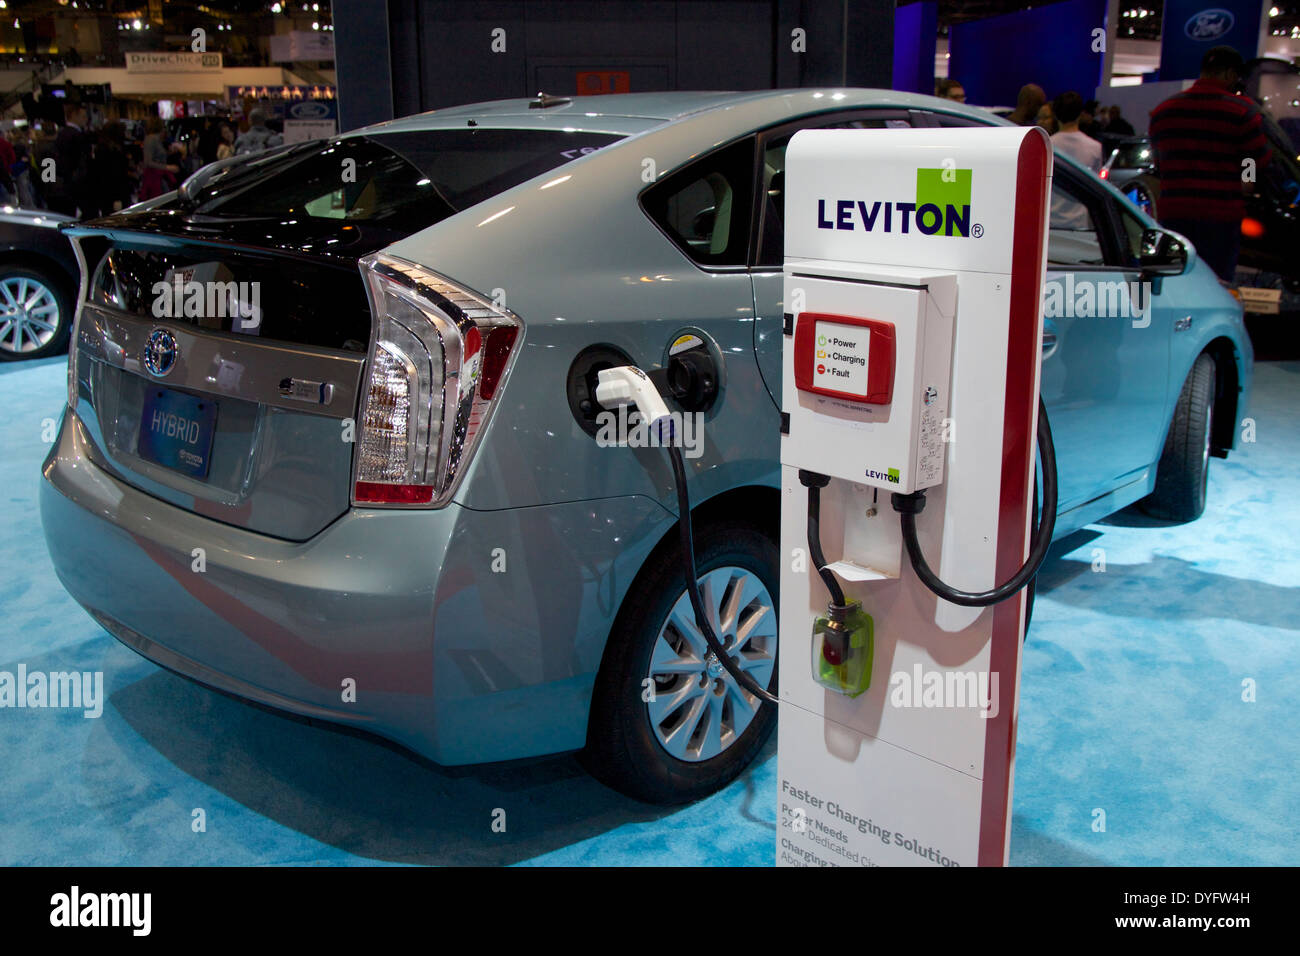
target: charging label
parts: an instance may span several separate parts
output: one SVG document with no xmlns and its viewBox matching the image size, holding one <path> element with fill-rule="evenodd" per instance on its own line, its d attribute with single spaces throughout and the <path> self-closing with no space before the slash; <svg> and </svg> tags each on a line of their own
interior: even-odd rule
<svg viewBox="0 0 1300 956">
<path fill-rule="evenodd" d="M 819 388 L 866 395 L 868 389 L 868 365 L 870 349 L 870 333 L 867 328 L 823 321 L 817 323 L 813 384 Z"/>
</svg>

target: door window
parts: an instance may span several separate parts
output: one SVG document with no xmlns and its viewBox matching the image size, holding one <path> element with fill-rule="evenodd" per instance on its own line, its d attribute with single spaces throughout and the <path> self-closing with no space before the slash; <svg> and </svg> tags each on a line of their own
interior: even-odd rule
<svg viewBox="0 0 1300 956">
<path fill-rule="evenodd" d="M 1096 203 L 1087 201 L 1081 194 L 1069 189 L 1058 179 L 1053 180 L 1048 242 L 1048 262 L 1054 265 L 1103 265 L 1105 261 L 1102 242 L 1097 226 Z"/>
<path fill-rule="evenodd" d="M 1101 238 L 1099 224 L 1102 220 L 1099 200 L 1062 177 L 1059 162 L 1055 168 L 1051 199 L 1048 245 L 1048 260 L 1050 264 L 1069 266 L 1100 266 L 1106 263 L 1105 246 Z M 946 127 L 991 126 L 968 117 L 942 113 L 933 113 L 939 125 Z"/>
<path fill-rule="evenodd" d="M 1124 265 L 1129 268 L 1138 268 L 1141 260 L 1143 236 L 1147 228 L 1143 223 L 1121 206 L 1119 206 L 1120 220 L 1123 228 L 1122 249 Z"/>
<path fill-rule="evenodd" d="M 763 146 L 762 191 L 759 197 L 760 233 L 756 264 L 760 266 L 779 267 L 783 262 L 785 153 L 791 138 L 797 130 L 792 129 L 766 140 Z M 829 129 L 871 129 L 910 128 L 910 122 L 900 117 L 879 116 L 810 124 L 804 128 Z"/>
</svg>

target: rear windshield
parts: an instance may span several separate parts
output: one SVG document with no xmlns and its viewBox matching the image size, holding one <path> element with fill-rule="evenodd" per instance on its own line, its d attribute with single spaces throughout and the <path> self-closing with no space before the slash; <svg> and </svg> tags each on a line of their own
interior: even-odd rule
<svg viewBox="0 0 1300 956">
<path fill-rule="evenodd" d="M 1154 162 L 1152 148 L 1148 139 L 1136 142 L 1122 143 L 1117 147 L 1118 151 L 1113 167 L 1123 169 L 1137 169 L 1149 166 Z"/>
<path fill-rule="evenodd" d="M 243 173 L 238 165 L 197 193 L 196 213 L 239 217 L 294 216 L 362 222 L 413 232 L 622 138 L 618 135 L 558 130 L 462 129 L 393 132 L 322 142 L 318 148 L 286 151 L 280 159 L 259 163 L 256 172 Z"/>
</svg>

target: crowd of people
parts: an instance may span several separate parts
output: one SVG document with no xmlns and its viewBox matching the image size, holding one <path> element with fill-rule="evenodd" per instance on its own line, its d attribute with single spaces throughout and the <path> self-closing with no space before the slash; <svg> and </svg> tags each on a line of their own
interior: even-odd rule
<svg viewBox="0 0 1300 956">
<path fill-rule="evenodd" d="M 1244 215 L 1246 195 L 1254 189 L 1258 169 L 1268 163 L 1272 154 L 1266 137 L 1262 106 L 1241 91 L 1247 67 L 1241 54 L 1230 46 L 1215 46 L 1204 54 L 1198 79 L 1191 86 L 1162 102 L 1151 112 L 1148 133 L 1157 158 L 1160 178 L 1159 220 L 1162 225 L 1192 240 L 1199 256 L 1227 283 L 1233 282 L 1242 238 L 1238 225 Z M 1009 120 L 1021 126 L 1039 125 L 1051 134 L 1053 147 L 1098 174 L 1104 162 L 1103 141 L 1134 135 L 1134 127 L 1123 118 L 1119 105 L 1101 109 L 1096 99 L 1085 101 L 1077 91 L 1065 91 L 1049 102 L 1041 86 L 1031 83 L 1022 87 Z M 964 104 L 966 93 L 960 82 L 949 77 L 936 83 L 936 95 Z M 1057 223 L 1058 211 L 1054 200 L 1053 223 Z"/>
<path fill-rule="evenodd" d="M 255 107 L 242 122 L 212 115 L 167 125 L 157 115 L 148 119 L 141 130 L 118 119 L 92 123 L 86 105 L 71 101 L 63 105 L 61 124 L 37 122 L 0 134 L 0 203 L 45 209 L 85 219 L 102 216 L 173 190 L 189 175 L 208 164 L 240 154 L 267 150 L 283 143 L 282 128 Z M 1151 135 L 1162 170 L 1161 221 L 1192 239 L 1203 256 L 1227 282 L 1234 273 L 1240 236 L 1223 225 L 1240 219 L 1243 206 L 1242 160 L 1263 165 L 1270 158 L 1257 105 L 1237 91 L 1245 67 L 1240 54 L 1228 47 L 1215 47 L 1205 55 L 1200 78 L 1191 88 L 1160 105 L 1152 114 Z M 1051 135 L 1053 147 L 1098 174 L 1104 163 L 1103 143 L 1135 134 L 1118 105 L 1103 106 L 1070 89 L 1049 100 L 1041 85 L 1024 84 L 1007 119 L 1021 126 L 1040 125 Z M 938 80 L 935 95 L 964 104 L 966 91 L 956 78 Z"/>
<path fill-rule="evenodd" d="M 211 116 L 167 124 L 155 115 L 142 124 L 113 119 L 92 123 L 87 105 L 73 102 L 63 106 L 62 124 L 34 123 L 12 129 L 0 137 L 0 203 L 52 211 L 84 219 L 107 215 L 132 203 L 153 198 L 176 188 L 187 176 L 210 163 L 244 153 L 258 152 L 280 145 L 283 137 L 277 121 L 268 119 L 261 109 L 252 109 L 242 124 L 237 119 Z"/>
<path fill-rule="evenodd" d="M 1020 89 L 1015 108 L 1006 116 L 1010 121 L 1022 126 L 1039 125 L 1051 135 L 1056 149 L 1069 155 L 1095 172 L 1100 172 L 1103 160 L 1102 142 L 1135 135 L 1134 127 L 1123 117 L 1120 105 L 1103 106 L 1095 99 L 1086 100 L 1076 91 L 1067 91 L 1050 100 L 1041 86 L 1030 82 Z M 966 102 L 966 93 L 961 83 L 951 77 L 937 81 L 935 95 L 957 102 Z"/>
</svg>

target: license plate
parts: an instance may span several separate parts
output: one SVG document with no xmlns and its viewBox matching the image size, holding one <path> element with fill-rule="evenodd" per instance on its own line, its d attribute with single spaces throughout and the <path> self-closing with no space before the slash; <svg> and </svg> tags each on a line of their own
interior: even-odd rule
<svg viewBox="0 0 1300 956">
<path fill-rule="evenodd" d="M 1269 315 L 1280 315 L 1281 290 L 1240 286 L 1238 290 L 1241 295 L 1244 311 L 1254 314 Z"/>
<path fill-rule="evenodd" d="M 195 478 L 202 479 L 207 477 L 218 406 L 214 401 L 155 386 L 148 386 L 145 395 L 137 451 L 139 457 Z"/>
</svg>

